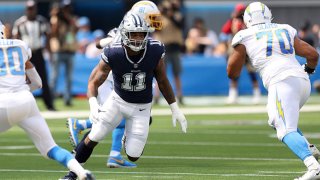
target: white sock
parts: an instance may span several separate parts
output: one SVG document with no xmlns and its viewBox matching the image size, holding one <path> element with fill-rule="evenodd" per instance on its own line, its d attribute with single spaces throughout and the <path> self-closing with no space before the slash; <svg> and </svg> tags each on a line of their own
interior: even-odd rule
<svg viewBox="0 0 320 180">
<path fill-rule="evenodd" d="M 71 159 L 67 164 L 67 168 L 68 166 L 69 170 L 73 172 L 79 177 L 84 174 L 84 168 L 80 165 L 76 159 Z"/>
<path fill-rule="evenodd" d="M 307 157 L 304 161 L 305 166 L 309 169 L 308 170 L 320 169 L 320 166 L 318 162 L 313 156 L 308 156 L 310 157 Z"/>
<path fill-rule="evenodd" d="M 253 89 L 253 96 L 256 97 L 260 97 L 261 95 L 260 89 L 256 87 Z"/>
<path fill-rule="evenodd" d="M 118 151 L 111 150 L 109 156 L 113 156 L 114 157 L 119 155 L 121 153 Z"/>
<path fill-rule="evenodd" d="M 231 87 L 229 89 L 229 96 L 236 97 L 238 96 L 238 93 L 237 88 Z"/>
</svg>

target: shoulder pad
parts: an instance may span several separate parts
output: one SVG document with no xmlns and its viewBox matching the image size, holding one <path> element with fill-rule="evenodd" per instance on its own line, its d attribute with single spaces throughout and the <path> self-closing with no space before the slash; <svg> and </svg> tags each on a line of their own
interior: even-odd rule
<svg viewBox="0 0 320 180">
<path fill-rule="evenodd" d="M 285 24 L 286 27 L 289 32 L 289 33 L 293 35 L 293 37 L 297 36 L 297 30 L 288 24 Z"/>
<path fill-rule="evenodd" d="M 116 28 L 114 28 L 108 32 L 107 36 L 110 37 L 114 38 L 116 36 L 118 29 Z"/>
</svg>

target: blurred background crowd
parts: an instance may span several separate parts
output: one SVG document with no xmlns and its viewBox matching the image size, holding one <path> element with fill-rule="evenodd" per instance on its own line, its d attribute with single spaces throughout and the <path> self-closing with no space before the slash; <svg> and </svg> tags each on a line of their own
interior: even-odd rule
<svg viewBox="0 0 320 180">
<path fill-rule="evenodd" d="M 99 59 L 101 51 L 95 47 L 95 42 L 105 37 L 108 31 L 118 26 L 125 14 L 137 0 L 112 0 L 108 1 L 100 0 L 55 0 L 27 1 L 18 0 L 14 1 L 0 1 L 0 12 L 1 20 L 7 28 L 7 37 L 21 39 L 29 44 L 33 53 L 32 61 L 43 80 L 43 89 L 34 93 L 44 98 L 43 99 L 48 110 L 55 110 L 54 101 L 56 97 L 62 96 L 66 106 L 72 106 L 72 97 L 86 94 L 87 81 L 91 71 Z M 187 0 L 154 0 L 162 14 L 163 29 L 152 34 L 153 38 L 158 39 L 166 45 L 166 61 L 168 65 L 168 73 L 180 103 L 184 103 L 183 96 L 220 95 L 226 96 L 226 104 L 236 104 L 239 95 L 253 95 L 252 103 L 259 104 L 261 94 L 266 94 L 260 79 L 248 62 L 244 71 L 239 79 L 229 81 L 226 74 L 226 61 L 231 50 L 230 43 L 233 35 L 245 27 L 242 18 L 245 8 L 249 1 L 223 1 L 209 0 L 205 1 Z M 298 1 L 280 1 L 272 0 L 264 2 L 270 7 L 274 17 L 274 21 L 280 23 L 287 23 L 298 29 L 298 36 L 316 48 L 320 51 L 320 19 L 314 17 L 319 17 L 320 2 L 314 1 L 309 1 L 303 4 Z M 320 76 L 317 72 L 311 79 L 314 85 L 313 92 L 320 88 Z M 160 95 L 156 89 L 154 102 L 158 103 Z"/>
</svg>

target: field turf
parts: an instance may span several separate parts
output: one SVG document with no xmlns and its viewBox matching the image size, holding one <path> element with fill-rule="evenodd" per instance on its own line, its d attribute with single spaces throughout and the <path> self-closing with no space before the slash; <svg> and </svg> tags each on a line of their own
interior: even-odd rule
<svg viewBox="0 0 320 180">
<path fill-rule="evenodd" d="M 171 116 L 154 116 L 147 143 L 142 157 L 137 162 L 138 168 L 130 169 L 108 169 L 105 164 L 109 153 L 111 138 L 111 134 L 96 147 L 91 157 L 86 164 L 86 168 L 92 171 L 98 180 L 115 179 L 179 179 L 184 180 L 223 179 L 237 179 L 242 180 L 255 179 L 268 179 L 273 180 L 292 179 L 303 174 L 306 169 L 301 161 L 275 138 L 275 131 L 268 126 L 266 113 L 257 114 L 188 115 L 188 133 L 184 134 L 180 131 L 180 127 L 172 128 Z M 22 179 L 31 180 L 53 180 L 63 176 L 68 171 L 55 162 L 44 158 L 38 153 L 32 143 L 21 129 L 16 127 L 0 135 L 0 180 Z M 310 141 L 316 145 L 320 144 L 320 130 L 320 111 L 316 112 L 302 112 L 300 118 L 300 127 Z M 47 121 L 56 142 L 68 150 L 72 149 L 68 141 L 68 133 L 65 123 L 66 119 L 55 119 Z M 77 100 L 73 108 L 64 108 L 61 101 L 57 102 L 59 110 L 87 109 L 87 104 L 86 100 Z M 156 106 L 155 108 L 168 108 Z M 40 109 L 43 109 L 40 101 Z"/>
</svg>

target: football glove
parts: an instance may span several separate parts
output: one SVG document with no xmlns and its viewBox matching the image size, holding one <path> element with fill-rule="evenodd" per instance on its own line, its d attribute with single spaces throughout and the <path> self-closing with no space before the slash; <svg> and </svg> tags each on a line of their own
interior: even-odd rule
<svg viewBox="0 0 320 180">
<path fill-rule="evenodd" d="M 91 97 L 90 99 L 89 97 L 90 113 L 89 118 L 93 123 L 97 123 L 98 122 L 99 114 L 99 107 L 100 107 L 99 105 L 96 97 Z"/>
<path fill-rule="evenodd" d="M 172 112 L 172 122 L 174 127 L 176 127 L 176 121 L 178 120 L 181 126 L 181 128 L 184 133 L 186 133 L 187 129 L 187 121 L 184 115 L 179 108 L 176 102 L 175 102 L 171 104 L 170 103 L 170 107 Z"/>
<path fill-rule="evenodd" d="M 305 64 L 302 65 L 302 66 L 305 72 L 307 72 L 309 74 L 314 74 L 315 73 L 315 69 L 313 68 L 308 67 L 307 63 Z"/>
</svg>

